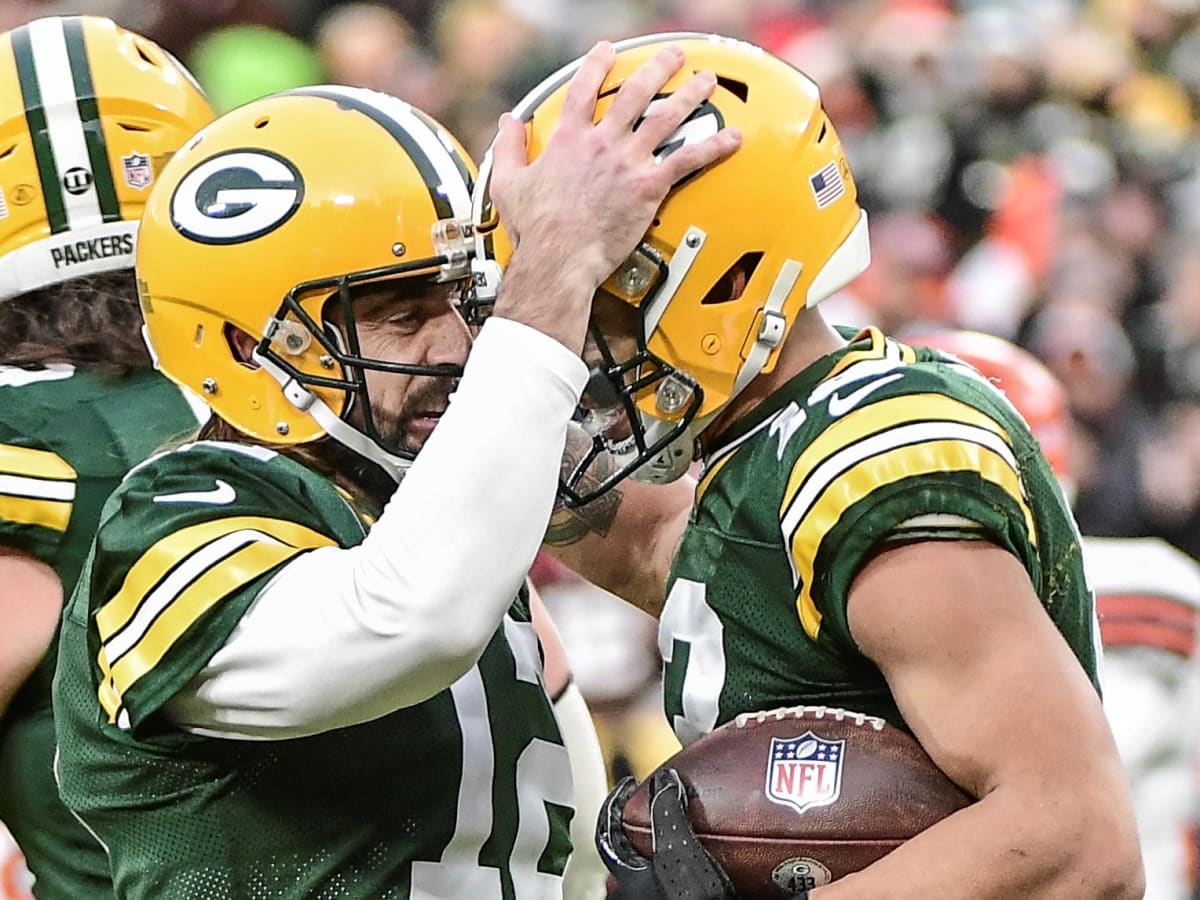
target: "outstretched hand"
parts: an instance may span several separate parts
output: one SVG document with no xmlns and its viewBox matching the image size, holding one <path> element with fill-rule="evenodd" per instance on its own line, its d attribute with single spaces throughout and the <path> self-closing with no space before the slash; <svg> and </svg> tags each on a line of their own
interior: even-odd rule
<svg viewBox="0 0 1200 900">
<path fill-rule="evenodd" d="M 557 126 L 539 158 L 528 163 L 524 123 L 505 115 L 494 146 L 490 193 L 513 244 L 534 243 L 533 253 L 557 266 L 571 267 L 597 288 L 628 256 L 638 244 L 673 185 L 698 170 L 731 154 L 740 143 L 740 132 L 727 128 L 703 141 L 685 146 L 659 160 L 653 153 L 713 91 L 716 81 L 713 72 L 699 72 L 647 113 L 649 104 L 684 63 L 684 52 L 674 44 L 660 50 L 623 83 L 601 121 L 594 122 L 597 96 L 615 60 L 612 44 L 601 41 L 585 57 L 569 84 Z"/>
</svg>

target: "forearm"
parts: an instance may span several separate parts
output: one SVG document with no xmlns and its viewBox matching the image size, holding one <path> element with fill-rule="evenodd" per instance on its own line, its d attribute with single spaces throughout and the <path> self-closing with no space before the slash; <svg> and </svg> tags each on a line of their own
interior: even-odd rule
<svg viewBox="0 0 1200 900">
<path fill-rule="evenodd" d="M 1135 885 L 1123 884 L 1118 864 L 1105 842 L 1094 839 L 1111 817 L 1106 803 L 1087 804 L 1077 792 L 1048 784 L 1044 790 L 997 789 L 979 802 L 961 810 L 897 848 L 871 867 L 811 892 L 811 900 L 997 900 L 1124 900 L 1142 896 Z"/>
<path fill-rule="evenodd" d="M 573 509 L 557 504 L 543 542 L 547 552 L 590 581 L 656 617 L 662 609 L 669 572 L 692 502 L 695 482 L 686 477 L 668 485 L 647 485 L 628 479 L 584 507 Z M 592 442 L 578 425 L 569 426 L 562 464 L 563 473 L 572 471 L 584 458 Z M 602 482 L 611 472 L 611 461 L 607 454 L 600 454 L 586 473 L 579 489 L 588 490 Z"/>
<path fill-rule="evenodd" d="M 36 666 L 39 658 L 28 654 L 23 653 L 16 656 L 6 656 L 0 660 L 0 719 L 2 719 L 6 710 L 17 692 Z M 7 652 L 0 647 L 0 653 Z"/>
<path fill-rule="evenodd" d="M 42 611 L 32 612 L 22 609 L 6 610 L 0 621 L 0 629 L 3 633 L 0 637 L 0 719 L 4 713 L 12 699 L 45 655 L 53 637 L 58 616 L 48 615 Z"/>
<path fill-rule="evenodd" d="M 53 638 L 62 609 L 62 587 L 56 573 L 45 563 L 16 550 L 0 546 L 0 582 L 5 586 L 0 601 L 0 717 L 21 686 L 43 658 Z"/>
<path fill-rule="evenodd" d="M 576 354 L 581 354 L 587 330 L 592 299 L 596 289 L 607 275 L 589 276 L 566 253 L 555 250 L 554 241 L 540 240 L 536 235 L 528 240 L 528 247 L 515 252 L 504 274 L 493 311 L 494 316 L 520 321 L 555 339 Z"/>
<path fill-rule="evenodd" d="M 169 713 L 185 728 L 223 736 L 278 738 L 313 733 L 365 721 L 428 698 L 454 682 L 478 659 L 519 589 L 535 554 L 554 500 L 556 471 L 565 429 L 587 374 L 579 360 L 546 338 L 512 323 L 486 325 L 453 402 L 363 544 L 349 549 L 327 548 L 309 552 L 285 566 L 257 597 L 231 637 L 191 686 L 172 701 Z"/>
</svg>

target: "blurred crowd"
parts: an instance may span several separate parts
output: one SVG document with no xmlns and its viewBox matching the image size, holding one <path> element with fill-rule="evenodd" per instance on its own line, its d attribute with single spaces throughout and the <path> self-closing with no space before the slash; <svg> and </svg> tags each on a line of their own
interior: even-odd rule
<svg viewBox="0 0 1200 900">
<path fill-rule="evenodd" d="M 1200 559 L 1200 155 L 1200 0 L 583 0 L 401 0 L 344 3 L 314 0 L 3 0 L 0 30 L 48 13 L 101 13 L 162 43 L 192 68 L 220 111 L 275 90 L 321 81 L 366 86 L 401 96 L 441 119 L 479 159 L 493 133 L 497 117 L 543 77 L 600 38 L 614 39 L 650 31 L 699 30 L 742 36 L 789 60 L 816 80 L 848 154 L 871 225 L 874 262 L 867 274 L 829 302 L 830 320 L 875 325 L 896 336 L 937 322 L 981 330 L 1015 340 L 1041 358 L 1066 385 L 1073 409 L 1080 529 L 1094 536 L 1158 535 Z M 603 730 L 608 710 L 656 683 L 653 626 L 623 606 L 591 606 L 588 621 L 576 624 L 578 583 L 548 565 L 543 573 L 576 669 Z M 647 760 L 617 759 L 618 769 L 642 771 L 667 754 L 654 743 Z M 629 630 L 646 635 L 645 647 L 628 647 Z M 661 718 L 649 703 L 646 722 Z"/>
</svg>

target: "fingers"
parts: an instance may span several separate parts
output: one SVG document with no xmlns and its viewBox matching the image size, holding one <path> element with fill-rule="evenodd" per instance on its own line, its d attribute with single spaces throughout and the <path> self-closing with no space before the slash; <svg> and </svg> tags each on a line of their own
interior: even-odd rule
<svg viewBox="0 0 1200 900">
<path fill-rule="evenodd" d="M 652 774 L 649 786 L 650 794 L 650 818 L 656 849 L 658 841 L 666 831 L 674 831 L 681 826 L 687 827 L 686 797 L 682 783 L 676 770 L 668 767 L 657 770 Z"/>
<path fill-rule="evenodd" d="M 526 131 L 524 124 L 507 112 L 500 117 L 498 132 L 491 147 L 492 159 L 492 169 L 490 175 L 489 194 L 495 210 L 503 216 L 507 212 L 506 208 L 507 191 L 515 176 L 528 165 L 526 142 Z M 509 236 L 514 245 L 519 239 L 519 233 L 511 228 Z"/>
<path fill-rule="evenodd" d="M 667 803 L 672 803 L 683 809 L 686 804 L 684 787 L 676 769 L 669 767 L 663 767 L 652 773 L 649 787 L 652 806 L 661 800 Z"/>
<path fill-rule="evenodd" d="M 598 817 L 595 839 L 597 849 L 611 870 L 614 864 L 626 869 L 634 870 L 647 868 L 649 862 L 637 852 L 628 839 L 623 827 L 623 816 L 625 804 L 636 789 L 637 783 L 633 777 L 625 776 L 607 797 L 602 806 Z"/>
<path fill-rule="evenodd" d="M 651 818 L 653 833 L 652 869 L 657 882 L 668 890 L 663 892 L 668 896 L 685 896 L 699 900 L 736 900 L 737 894 L 728 877 L 697 837 L 688 816 L 686 796 L 680 776 L 672 767 L 655 771 L 651 778 Z M 686 887 L 686 894 L 679 893 L 680 887 Z"/>
<path fill-rule="evenodd" d="M 501 180 L 511 177 L 512 173 L 526 166 L 527 162 L 526 139 L 526 131 L 524 124 L 507 112 L 500 117 L 497 134 L 492 147 L 493 167 L 493 178 L 499 173 Z"/>
<path fill-rule="evenodd" d="M 652 100 L 683 64 L 685 57 L 683 50 L 677 45 L 672 44 L 660 49 L 622 84 L 602 122 L 602 127 L 620 131 L 630 129 L 644 113 Z"/>
<path fill-rule="evenodd" d="M 733 154 L 741 144 L 742 138 L 740 130 L 735 128 L 726 128 L 699 143 L 684 146 L 664 158 L 660 166 L 670 185 L 674 185 L 686 177 L 714 163 L 727 158 Z"/>
<path fill-rule="evenodd" d="M 600 41 L 585 56 L 579 68 L 571 78 L 564 101 L 560 122 L 591 125 L 593 121 L 597 96 L 604 81 L 613 64 L 615 56 L 612 44 L 606 41 Z"/>
<path fill-rule="evenodd" d="M 652 152 L 665 142 L 696 110 L 698 106 L 710 97 L 716 85 L 716 77 L 714 73 L 707 71 L 695 74 L 682 86 L 669 96 L 654 102 L 646 112 L 646 117 L 637 130 L 636 135 L 640 146 L 647 152 Z"/>
</svg>

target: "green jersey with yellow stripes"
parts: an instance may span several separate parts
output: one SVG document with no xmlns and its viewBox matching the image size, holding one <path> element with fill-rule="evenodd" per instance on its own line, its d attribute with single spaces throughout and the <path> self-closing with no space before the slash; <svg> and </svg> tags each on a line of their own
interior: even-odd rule
<svg viewBox="0 0 1200 900">
<path fill-rule="evenodd" d="M 68 595 L 78 578 L 106 498 L 129 469 L 165 444 L 192 434 L 198 426 L 197 418 L 177 388 L 161 376 L 149 371 L 118 379 L 103 378 L 65 364 L 42 367 L 0 367 L 0 545 L 27 553 L 53 567 Z M 60 803 L 53 778 L 54 726 L 51 708 L 51 683 L 55 653 L 53 648 L 17 694 L 0 723 L 0 816 L 17 840 L 35 877 L 34 893 L 41 900 L 83 900 L 113 896 L 106 859 L 101 848 Z"/>
<path fill-rule="evenodd" d="M 700 478 L 694 508 L 670 574 L 668 596 L 660 620 L 660 647 L 665 663 L 665 708 L 685 744 L 743 712 L 804 703 L 845 707 L 905 726 L 880 670 L 858 651 L 847 622 L 847 597 L 856 572 L 881 542 L 935 539 L 981 539 L 1006 548 L 1023 563 L 1046 611 L 1096 684 L 1096 635 L 1093 599 L 1084 579 L 1078 533 L 1060 488 L 1024 422 L 1000 392 L 966 365 L 928 350 L 906 347 L 871 329 L 801 372 L 722 435 Z"/>
<path fill-rule="evenodd" d="M 54 694 L 58 715 L 60 788 L 66 802 L 108 847 L 117 893 L 128 900 L 233 900 L 239 898 L 528 898 L 554 895 L 570 850 L 571 785 L 568 759 L 541 678 L 541 663 L 525 596 L 517 598 L 476 665 L 450 687 L 423 702 L 365 723 L 288 740 L 241 740 L 203 736 L 174 726 L 163 708 L 220 650 L 260 590 L 287 561 L 314 548 L 357 546 L 367 533 L 363 518 L 331 481 L 288 457 L 247 445 L 199 442 L 153 459 L 131 473 L 106 506 L 89 561 L 64 617 Z"/>
</svg>

